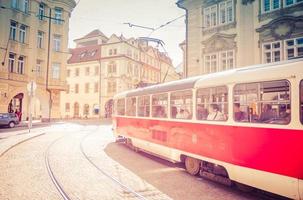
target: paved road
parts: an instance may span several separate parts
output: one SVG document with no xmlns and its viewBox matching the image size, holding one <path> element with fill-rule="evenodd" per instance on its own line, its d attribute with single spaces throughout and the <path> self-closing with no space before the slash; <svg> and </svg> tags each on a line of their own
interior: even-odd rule
<svg viewBox="0 0 303 200">
<path fill-rule="evenodd" d="M 68 123 L 54 124 L 43 129 L 47 133 L 15 146 L 0 157 L 0 199 L 62 199 L 61 189 L 69 199 L 163 199 L 192 200 L 201 199 L 206 200 L 223 199 L 260 199 L 259 195 L 244 193 L 232 188 L 228 187 L 197 177 L 189 176 L 182 167 L 143 153 L 136 153 L 122 144 L 115 143 L 113 137 L 110 125 L 102 125 L 91 122 L 81 123 Z M 10 140 L 9 137 L 3 140 Z"/>
</svg>

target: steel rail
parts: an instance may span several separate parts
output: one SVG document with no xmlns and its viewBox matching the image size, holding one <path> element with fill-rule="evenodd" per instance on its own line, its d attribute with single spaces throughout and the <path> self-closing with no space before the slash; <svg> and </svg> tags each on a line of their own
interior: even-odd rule
<svg viewBox="0 0 303 200">
<path fill-rule="evenodd" d="M 110 175 L 110 174 L 103 170 L 91 160 L 85 152 L 83 147 L 83 143 L 86 139 L 89 136 L 93 133 L 95 132 L 91 131 L 87 135 L 83 137 L 80 143 L 80 148 L 83 155 L 98 171 L 107 177 L 115 183 L 119 185 L 123 190 L 128 192 L 132 194 L 138 199 L 142 200 L 146 200 L 146 198 L 140 194 L 124 184 L 116 178 Z"/>
</svg>

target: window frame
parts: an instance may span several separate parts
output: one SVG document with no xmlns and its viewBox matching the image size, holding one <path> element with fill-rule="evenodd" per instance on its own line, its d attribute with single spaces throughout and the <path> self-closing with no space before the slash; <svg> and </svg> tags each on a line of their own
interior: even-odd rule
<svg viewBox="0 0 303 200">
<path fill-rule="evenodd" d="M 161 119 L 169 119 L 169 100 L 170 102 L 169 96 L 170 98 L 169 92 L 165 92 L 163 93 L 157 93 L 151 94 L 151 109 L 150 113 L 151 111 L 151 116 L 152 118 Z M 167 99 L 166 112 L 166 116 L 164 117 L 155 117 L 153 114 L 153 97 L 157 95 L 163 95 L 165 94 L 167 95 Z"/>
<path fill-rule="evenodd" d="M 24 74 L 25 70 L 24 71 L 25 63 L 25 56 L 21 55 L 20 55 L 18 59 L 17 71 L 15 71 L 19 74 Z"/>
<path fill-rule="evenodd" d="M 168 113 L 169 119 L 180 120 L 192 120 L 194 119 L 193 115 L 194 117 L 194 98 L 193 100 L 194 96 L 194 92 L 192 88 L 188 89 L 182 90 L 172 91 L 169 93 L 169 108 L 170 112 Z M 188 91 L 192 92 L 191 93 L 191 104 L 172 104 L 172 95 L 175 93 L 184 93 Z M 190 114 L 188 118 L 177 118 L 177 113 L 175 118 L 172 117 L 172 106 L 175 106 L 178 105 L 180 106 L 180 108 L 184 106 L 188 107 L 187 106 L 189 105 L 190 106 L 190 110 L 189 114 Z"/>
<path fill-rule="evenodd" d="M 126 116 L 126 98 L 118 98 L 116 101 L 116 114 L 119 116 Z M 125 114 L 120 114 L 119 111 L 119 100 L 124 100 L 124 112 L 123 113 Z"/>
<path fill-rule="evenodd" d="M 141 95 L 143 96 L 138 96 L 137 99 L 137 117 L 151 117 L 151 95 Z M 142 107 L 139 103 L 141 101 L 138 99 L 142 98 L 146 98 L 144 97 L 148 97 L 149 105 L 148 105 L 149 110 L 149 114 L 150 115 L 146 116 L 144 111 L 144 116 L 141 116 L 139 113 L 139 108 Z M 147 104 L 144 104 L 144 107 L 145 108 L 148 106 L 145 106 Z"/>
<path fill-rule="evenodd" d="M 131 96 L 133 97 L 126 97 L 125 100 L 126 98 L 126 102 L 125 106 L 126 108 L 125 112 L 125 116 L 132 117 L 136 117 L 137 115 L 137 97 L 135 96 Z M 130 109 L 130 106 L 127 105 L 130 105 L 129 99 L 132 103 L 133 99 L 135 100 L 135 105 L 131 107 L 133 108 L 135 109 L 131 111 L 133 112 L 130 112 L 129 107 Z"/>
<path fill-rule="evenodd" d="M 52 63 L 52 69 L 51 67 L 52 71 L 51 76 L 52 79 L 56 79 L 59 80 L 60 78 L 61 73 L 60 72 L 61 63 L 57 63 L 56 62 Z"/>
<path fill-rule="evenodd" d="M 37 32 L 37 48 L 38 48 L 42 49 L 44 46 L 43 42 L 44 44 L 44 32 L 39 30 Z"/>
<path fill-rule="evenodd" d="M 209 122 L 207 121 L 218 122 L 226 122 L 229 120 L 229 116 L 230 112 L 229 107 L 230 102 L 229 101 L 229 96 L 231 95 L 229 92 L 229 86 L 227 85 L 215 85 L 217 86 L 204 87 L 196 88 L 195 95 L 194 103 L 195 103 L 194 111 L 192 112 L 195 112 L 196 120 L 198 121 Z M 198 103 L 197 99 L 198 99 L 199 96 L 198 95 L 199 91 L 205 89 L 203 90 L 207 89 L 209 90 L 215 88 L 221 88 L 221 87 L 226 89 L 227 96 L 226 98 L 226 102 L 220 102 L 220 104 L 226 104 L 227 112 L 228 113 L 223 113 L 221 110 L 221 112 L 226 118 L 223 120 L 208 120 L 207 118 L 209 114 L 209 107 L 210 105 L 215 103 L 218 104 L 218 102 L 207 102 L 206 105 L 208 105 L 207 109 L 208 115 L 207 113 L 206 119 L 198 119 L 198 105 L 202 103 Z M 210 92 L 208 95 L 209 99 L 211 97 Z M 217 92 L 216 95 L 218 94 Z M 204 105 L 205 107 L 205 102 Z"/>
<path fill-rule="evenodd" d="M 22 24 L 20 24 L 19 29 L 19 42 L 25 44 L 26 42 L 26 32 L 27 28 L 26 25 Z"/>
<path fill-rule="evenodd" d="M 272 82 L 285 81 L 288 83 L 289 93 L 289 101 L 290 109 L 291 109 L 293 105 L 292 104 L 291 84 L 291 82 L 287 79 L 276 79 L 274 80 L 267 80 L 255 82 L 248 82 L 238 83 L 233 86 L 232 91 L 232 105 L 234 105 L 235 101 L 235 88 L 237 85 L 248 84 L 259 84 Z M 236 121 L 235 118 L 234 112 L 234 108 L 232 108 L 233 121 L 237 123 L 244 123 L 253 124 L 272 125 L 280 125 L 284 126 L 289 125 L 292 121 L 292 113 L 290 113 L 290 120 L 288 121 L 289 122 L 284 124 L 274 123 L 266 123 L 257 121 L 253 122 L 250 121 L 248 116 L 248 121 Z M 260 100 L 260 88 L 258 88 L 257 95 L 258 98 L 256 102 L 258 104 L 266 102 L 267 101 Z M 261 116 L 261 111 L 260 114 Z M 279 103 L 278 105 L 280 105 Z"/>
<path fill-rule="evenodd" d="M 16 41 L 17 36 L 17 32 L 18 22 L 17 22 L 13 20 L 10 21 L 10 26 L 9 39 L 15 41 Z"/>
</svg>

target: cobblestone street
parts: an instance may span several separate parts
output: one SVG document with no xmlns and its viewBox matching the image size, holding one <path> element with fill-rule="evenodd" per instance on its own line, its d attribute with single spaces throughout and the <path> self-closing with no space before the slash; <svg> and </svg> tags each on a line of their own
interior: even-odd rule
<svg viewBox="0 0 303 200">
<path fill-rule="evenodd" d="M 0 199 L 98 199 L 210 199 L 259 199 L 259 197 L 197 177 L 191 176 L 180 166 L 146 154 L 141 152 L 137 153 L 119 142 L 115 144 L 110 125 L 104 125 L 77 123 L 58 123 L 42 129 L 45 133 L 17 144 L 0 154 Z M 25 135 L 18 135 L 0 139 L 2 145 Z"/>
</svg>

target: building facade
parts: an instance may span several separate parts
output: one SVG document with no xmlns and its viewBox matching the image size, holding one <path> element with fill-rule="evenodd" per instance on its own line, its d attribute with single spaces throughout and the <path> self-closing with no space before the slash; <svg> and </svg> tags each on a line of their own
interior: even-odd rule
<svg viewBox="0 0 303 200">
<path fill-rule="evenodd" d="M 111 109 L 112 99 L 114 95 L 120 92 L 135 88 L 143 84 L 155 84 L 164 81 L 169 81 L 179 79 L 179 75 L 174 70 L 171 59 L 161 52 L 150 46 L 145 42 L 132 38 L 127 39 L 123 35 L 117 36 L 114 34 L 109 37 L 105 36 L 100 30 L 94 30 L 85 36 L 75 40 L 76 44 L 76 48 L 72 50 L 72 57 L 68 60 L 67 73 L 67 80 L 69 87 L 68 92 L 62 92 L 61 99 L 61 109 L 62 117 L 69 118 L 78 118 L 110 117 L 111 113 Z"/>
<path fill-rule="evenodd" d="M 186 46 L 183 48 L 186 53 L 185 58 L 186 63 L 185 67 L 186 77 L 216 72 L 234 68 L 257 64 L 274 62 L 291 59 L 298 57 L 303 56 L 303 0 L 217 0 L 213 1 L 207 0 L 179 0 L 176 5 L 186 11 Z"/>
<path fill-rule="evenodd" d="M 30 81 L 34 81 L 37 85 L 32 102 L 32 117 L 46 119 L 60 117 L 60 91 L 65 90 L 66 88 L 65 74 L 67 55 L 69 19 L 71 13 L 76 4 L 74 0 L 58 0 L 54 1 L 46 0 L 2 0 L 0 4 L 0 23 L 1 27 L 0 36 L 0 57 L 1 61 L 0 70 L 0 112 L 14 112 L 16 109 L 22 111 L 22 119 L 26 119 L 29 115 L 29 95 L 27 89 L 27 85 Z"/>
</svg>

